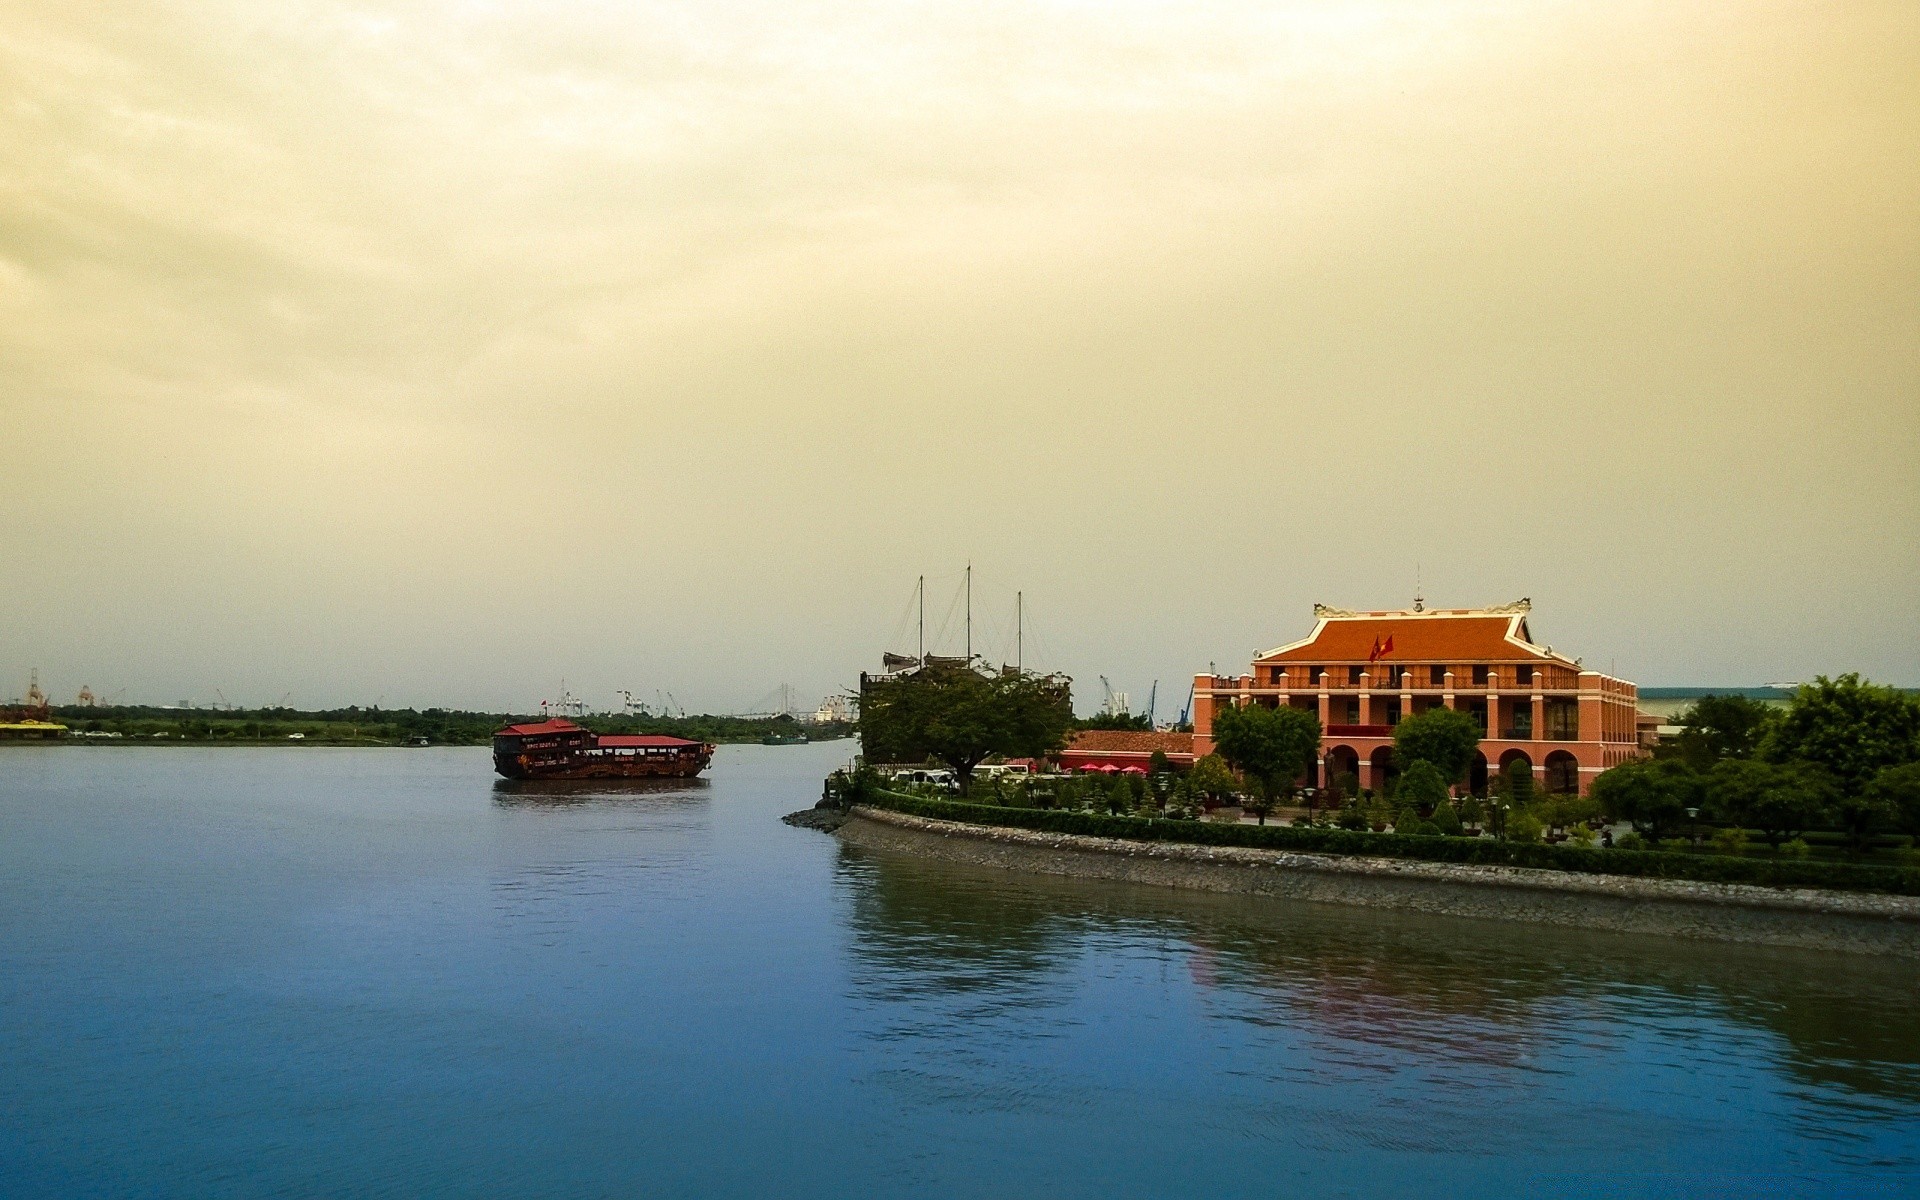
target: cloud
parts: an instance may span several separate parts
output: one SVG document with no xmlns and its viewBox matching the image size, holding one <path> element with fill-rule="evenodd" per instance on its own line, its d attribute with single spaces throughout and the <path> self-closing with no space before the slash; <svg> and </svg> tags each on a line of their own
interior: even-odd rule
<svg viewBox="0 0 1920 1200">
<path fill-rule="evenodd" d="M 1404 601 L 1415 561 L 1447 604 L 1534 596 L 1551 639 L 1652 681 L 1735 681 L 1852 668 L 1920 682 L 1914 597 L 1920 490 L 1907 459 L 1920 429 L 1920 87 L 1908 66 L 1920 37 L 1911 9 L 1438 4 L 540 5 L 536 4 L 197 4 L 119 12 L 25 5 L 0 39 L 0 403 L 16 435 L 1 452 L 27 531 L 0 558 L 32 594 L 0 657 L 178 694 L 242 678 L 348 700 L 356 687 L 444 702 L 517 703 L 560 676 L 628 687 L 642 674 L 721 708 L 785 680 L 825 689 L 875 654 L 902 580 L 974 557 L 1059 619 L 1063 668 L 1172 677 L 1290 635 L 1315 599 L 1361 606 Z M 538 613 L 562 614 L 572 641 L 501 634 Z"/>
</svg>

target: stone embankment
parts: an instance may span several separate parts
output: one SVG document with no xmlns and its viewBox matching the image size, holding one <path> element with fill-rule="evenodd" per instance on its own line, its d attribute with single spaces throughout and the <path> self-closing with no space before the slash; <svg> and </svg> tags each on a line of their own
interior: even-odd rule
<svg viewBox="0 0 1920 1200">
<path fill-rule="evenodd" d="M 1920 958 L 1920 897 L 1598 875 L 1502 866 L 1455 864 L 1114 839 L 965 824 L 858 806 L 835 832 L 850 844 L 1005 869 L 1305 900 L 1597 929 Z"/>
</svg>

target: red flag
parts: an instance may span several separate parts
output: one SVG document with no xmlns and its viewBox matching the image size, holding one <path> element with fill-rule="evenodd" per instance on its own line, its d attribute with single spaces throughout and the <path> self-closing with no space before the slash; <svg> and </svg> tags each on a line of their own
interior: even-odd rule
<svg viewBox="0 0 1920 1200">
<path fill-rule="evenodd" d="M 1370 665 L 1393 650 L 1393 638 L 1390 634 L 1383 640 L 1376 635 L 1368 660 Z"/>
</svg>

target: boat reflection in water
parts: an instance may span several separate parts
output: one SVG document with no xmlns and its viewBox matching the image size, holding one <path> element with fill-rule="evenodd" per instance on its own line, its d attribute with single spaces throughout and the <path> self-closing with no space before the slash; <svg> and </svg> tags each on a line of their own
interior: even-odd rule
<svg viewBox="0 0 1920 1200">
<path fill-rule="evenodd" d="M 701 778 L 503 779 L 493 780 L 493 801 L 496 806 L 506 808 L 567 808 L 591 805 L 650 804 L 665 806 L 661 802 L 706 802 L 711 792 L 711 781 Z"/>
</svg>

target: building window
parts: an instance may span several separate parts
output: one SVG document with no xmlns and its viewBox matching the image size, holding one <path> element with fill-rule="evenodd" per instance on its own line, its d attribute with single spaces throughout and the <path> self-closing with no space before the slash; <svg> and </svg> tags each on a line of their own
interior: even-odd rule
<svg viewBox="0 0 1920 1200">
<path fill-rule="evenodd" d="M 1475 665 L 1472 669 L 1472 680 L 1475 685 L 1484 686 L 1488 683 L 1489 675 L 1489 668 L 1485 665 Z"/>
<path fill-rule="evenodd" d="M 1430 685 L 1437 687 L 1444 686 L 1445 681 L 1446 669 L 1443 665 L 1435 665 L 1430 667 Z"/>
<path fill-rule="evenodd" d="M 1523 664 L 1517 668 L 1517 680 L 1519 684 L 1526 685 L 1531 684 L 1534 676 L 1534 669 L 1531 665 Z"/>
<path fill-rule="evenodd" d="M 1360 704 L 1358 698 L 1346 700 L 1346 725 L 1358 725 L 1360 721 Z"/>
<path fill-rule="evenodd" d="M 1325 667 L 1316 666 L 1311 669 L 1311 679 L 1316 684 L 1320 684 L 1324 682 L 1326 671 Z"/>
<path fill-rule="evenodd" d="M 1349 667 L 1349 685 L 1357 685 L 1361 683 L 1361 678 L 1364 669 L 1360 666 L 1357 665 Z"/>
<path fill-rule="evenodd" d="M 1397 726 L 1401 720 L 1401 705 L 1397 700 L 1387 703 L 1386 710 L 1386 724 L 1390 726 Z"/>
</svg>

